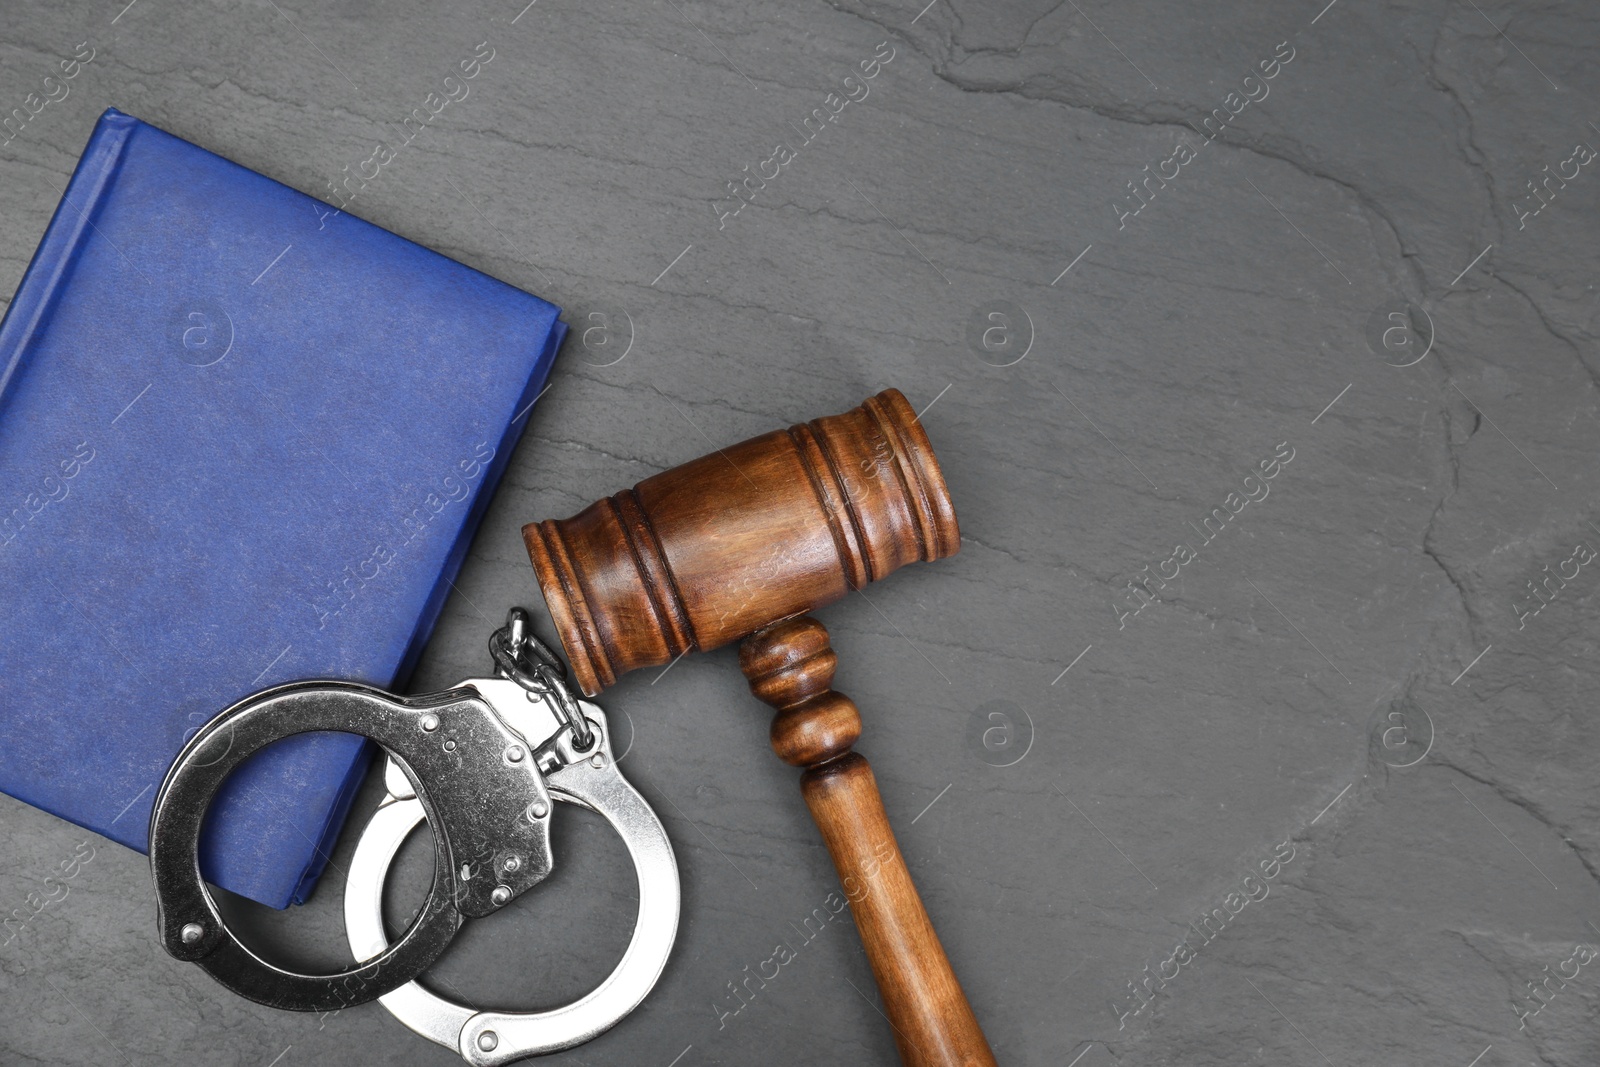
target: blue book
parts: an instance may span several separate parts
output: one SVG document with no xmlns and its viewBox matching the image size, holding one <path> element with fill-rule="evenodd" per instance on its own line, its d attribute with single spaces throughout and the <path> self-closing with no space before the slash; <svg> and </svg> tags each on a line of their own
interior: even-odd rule
<svg viewBox="0 0 1600 1067">
<path fill-rule="evenodd" d="M 297 678 L 332 677 L 392 687 L 403 683 L 429 633 L 565 333 L 559 308 L 112 109 L 100 119 L 0 329 L 0 791 L 144 852 L 154 794 L 182 743 L 220 710 L 253 691 Z M 348 734 L 314 734 L 283 740 L 234 773 L 214 802 L 202 844 L 202 869 L 210 882 L 279 909 L 304 900 L 313 887 L 368 762 L 369 743 Z"/>
</svg>

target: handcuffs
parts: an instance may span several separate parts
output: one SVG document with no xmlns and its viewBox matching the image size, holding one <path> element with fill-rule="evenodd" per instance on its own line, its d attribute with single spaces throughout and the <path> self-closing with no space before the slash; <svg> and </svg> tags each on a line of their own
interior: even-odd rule
<svg viewBox="0 0 1600 1067">
<path fill-rule="evenodd" d="M 659 817 L 618 771 L 607 716 L 594 704 L 574 697 L 564 679 L 565 665 L 532 634 L 526 611 L 515 607 L 489 641 L 497 676 L 471 679 L 441 693 L 403 698 L 369 686 L 337 681 L 297 682 L 265 690 L 232 705 L 196 734 L 180 752 L 156 797 L 149 844 L 161 941 L 172 957 L 195 963 L 232 991 L 268 1006 L 301 1011 L 332 1011 L 377 999 L 408 1028 L 483 1067 L 575 1046 L 609 1029 L 641 1002 L 660 976 L 675 940 L 681 892 L 673 850 Z M 334 975 L 302 975 L 263 961 L 231 932 L 200 874 L 197 846 L 206 808 L 229 773 L 268 744 L 295 734 L 324 729 L 366 735 L 385 749 L 387 795 L 360 835 L 343 899 L 347 938 L 358 965 Z M 554 864 L 548 835 L 554 800 L 576 804 L 602 815 L 623 838 L 638 878 L 639 912 L 631 941 L 616 969 L 589 994 L 560 1009 L 528 1013 L 481 1011 L 442 999 L 415 981 L 442 953 L 466 919 L 487 917 L 548 876 Z M 381 898 L 390 865 L 404 840 L 424 818 L 434 834 L 434 875 L 427 899 L 407 930 L 391 944 L 383 927 Z"/>
</svg>

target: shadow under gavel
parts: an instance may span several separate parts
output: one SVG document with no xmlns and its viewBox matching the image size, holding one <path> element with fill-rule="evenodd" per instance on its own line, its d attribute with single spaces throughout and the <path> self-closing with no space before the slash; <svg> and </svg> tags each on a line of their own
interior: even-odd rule
<svg viewBox="0 0 1600 1067">
<path fill-rule="evenodd" d="M 771 747 L 788 763 L 803 768 L 802 791 L 844 886 L 906 1067 L 986 1067 L 995 1059 L 937 937 L 895 840 L 871 768 L 852 748 L 862 730 L 855 702 L 830 688 L 837 662 L 823 624 L 805 615 L 913 561 L 934 561 L 959 551 L 959 530 L 945 483 L 918 417 L 899 390 L 887 389 L 851 411 L 753 438 L 676 467 L 593 504 L 572 518 L 528 524 L 522 531 L 544 596 L 580 687 L 591 697 L 632 669 L 668 664 L 681 654 L 740 641 L 740 665 L 755 696 L 778 710 L 771 727 Z"/>
</svg>

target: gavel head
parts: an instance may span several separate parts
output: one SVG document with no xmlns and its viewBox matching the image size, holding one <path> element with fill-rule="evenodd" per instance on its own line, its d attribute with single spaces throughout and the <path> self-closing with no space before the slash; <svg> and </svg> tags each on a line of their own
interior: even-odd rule
<svg viewBox="0 0 1600 1067">
<path fill-rule="evenodd" d="M 851 411 L 759 436 L 683 464 L 591 505 L 572 518 L 527 524 L 522 531 L 544 596 L 581 689 L 591 697 L 629 670 L 668 663 L 686 651 L 714 649 L 786 618 L 826 605 L 912 561 L 934 561 L 959 550 L 959 530 L 947 488 L 917 415 L 899 390 L 887 389 Z"/>
</svg>

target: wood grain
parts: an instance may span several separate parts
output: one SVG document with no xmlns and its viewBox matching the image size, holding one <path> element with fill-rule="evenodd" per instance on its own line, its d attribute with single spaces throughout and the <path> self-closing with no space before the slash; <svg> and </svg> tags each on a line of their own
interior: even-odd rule
<svg viewBox="0 0 1600 1067">
<path fill-rule="evenodd" d="M 773 749 L 789 763 L 804 766 L 802 793 L 833 860 L 876 979 L 903 1063 L 909 1067 L 992 1067 L 996 1062 L 929 918 L 893 834 L 868 760 L 849 749 L 860 734 L 860 716 L 853 701 L 831 689 L 836 660 L 823 625 L 809 616 L 785 620 L 745 638 L 740 647 L 740 662 L 754 695 L 778 709 L 770 732 Z"/>
<path fill-rule="evenodd" d="M 666 664 L 685 651 L 715 649 L 782 618 L 824 606 L 910 562 L 935 560 L 957 552 L 961 540 L 952 504 L 926 435 L 904 396 L 890 388 L 852 410 L 731 445 L 645 480 L 632 488 L 598 501 L 572 518 L 531 523 L 522 530 L 539 582 L 579 684 L 591 697 L 629 670 Z"/>
<path fill-rule="evenodd" d="M 915 411 L 898 391 L 889 388 L 849 411 L 750 439 L 668 470 L 593 504 L 574 517 L 528 524 L 522 532 L 542 590 L 581 689 L 591 697 L 629 670 L 665 664 L 688 651 L 712 649 L 742 638 L 739 661 L 755 696 L 778 710 L 770 729 L 774 752 L 804 770 L 801 789 L 841 877 L 904 1062 L 912 1067 L 983 1067 L 995 1061 L 903 862 L 867 760 L 851 751 L 863 728 L 855 702 L 830 689 L 837 660 L 823 625 L 805 614 L 915 561 L 933 561 L 957 552 L 961 538 L 947 488 Z"/>
</svg>

